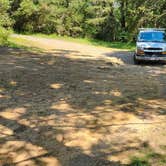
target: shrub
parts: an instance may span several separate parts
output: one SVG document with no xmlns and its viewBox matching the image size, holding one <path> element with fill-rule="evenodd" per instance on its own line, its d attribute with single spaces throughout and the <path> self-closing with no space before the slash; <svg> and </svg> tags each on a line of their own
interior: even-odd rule
<svg viewBox="0 0 166 166">
<path fill-rule="evenodd" d="M 7 30 L 4 28 L 0 26 L 0 45 L 4 45 L 7 44 L 8 40 L 8 39 L 10 32 L 11 31 Z"/>
</svg>

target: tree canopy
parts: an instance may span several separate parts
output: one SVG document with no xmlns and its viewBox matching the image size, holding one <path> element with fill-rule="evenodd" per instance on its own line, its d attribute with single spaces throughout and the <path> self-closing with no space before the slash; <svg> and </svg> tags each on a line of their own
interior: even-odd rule
<svg viewBox="0 0 166 166">
<path fill-rule="evenodd" d="M 121 40 L 125 40 L 132 39 L 133 35 L 137 33 L 138 28 L 143 27 L 166 27 L 166 1 L 164 0 L 98 0 L 0 0 L 0 26 L 6 28 L 10 27 L 19 32 L 34 33 L 44 33 L 48 34 L 55 33 L 59 35 L 65 35 L 75 37 L 88 37 L 100 39 L 110 41 Z"/>
</svg>

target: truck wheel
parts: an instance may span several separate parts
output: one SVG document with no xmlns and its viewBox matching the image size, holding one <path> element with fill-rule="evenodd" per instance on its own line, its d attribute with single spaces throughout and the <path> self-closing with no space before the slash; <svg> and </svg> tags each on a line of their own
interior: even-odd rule
<svg viewBox="0 0 166 166">
<path fill-rule="evenodd" d="M 134 63 L 135 65 L 139 65 L 140 63 L 140 61 L 136 59 L 135 54 L 134 56 Z"/>
</svg>

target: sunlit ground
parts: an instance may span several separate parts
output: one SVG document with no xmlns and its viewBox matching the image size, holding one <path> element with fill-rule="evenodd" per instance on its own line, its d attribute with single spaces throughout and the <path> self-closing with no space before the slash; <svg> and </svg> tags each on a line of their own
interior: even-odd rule
<svg viewBox="0 0 166 166">
<path fill-rule="evenodd" d="M 0 165 L 10 164 L 22 166 L 23 165 L 58 165 L 66 166 L 111 165 L 122 165 L 141 162 L 140 163 L 155 165 L 158 166 L 165 165 L 166 145 L 166 120 L 166 91 L 165 87 L 166 83 L 166 70 L 165 66 L 128 66 L 122 65 L 118 66 L 116 63 L 101 59 L 96 61 L 80 55 L 78 53 L 65 50 L 48 50 L 40 53 L 8 48 L 0 48 L 1 52 L 0 61 Z"/>
</svg>

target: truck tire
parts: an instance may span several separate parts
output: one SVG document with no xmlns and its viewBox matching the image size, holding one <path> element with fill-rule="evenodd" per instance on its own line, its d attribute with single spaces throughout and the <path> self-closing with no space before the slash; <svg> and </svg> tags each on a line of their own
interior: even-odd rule
<svg viewBox="0 0 166 166">
<path fill-rule="evenodd" d="M 136 59 L 136 55 L 134 53 L 134 63 L 135 65 L 139 65 L 140 63 L 140 61 Z"/>
</svg>

